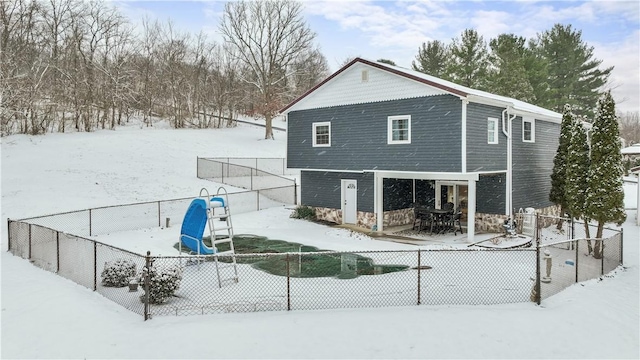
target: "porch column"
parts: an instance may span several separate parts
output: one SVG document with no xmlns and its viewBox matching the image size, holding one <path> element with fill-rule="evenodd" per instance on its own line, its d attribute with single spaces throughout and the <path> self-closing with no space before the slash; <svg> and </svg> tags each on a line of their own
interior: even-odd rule
<svg viewBox="0 0 640 360">
<path fill-rule="evenodd" d="M 384 178 L 376 172 L 374 176 L 374 210 L 376 215 L 376 219 L 377 231 L 383 231 L 383 188 Z"/>
<path fill-rule="evenodd" d="M 476 201 L 476 180 L 468 180 L 468 200 L 467 221 L 468 240 L 471 244 L 474 242 L 475 228 L 475 223 Z"/>
</svg>

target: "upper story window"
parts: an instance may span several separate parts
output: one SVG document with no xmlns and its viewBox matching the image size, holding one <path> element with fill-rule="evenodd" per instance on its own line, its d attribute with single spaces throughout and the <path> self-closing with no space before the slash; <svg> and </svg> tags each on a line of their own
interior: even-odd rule
<svg viewBox="0 0 640 360">
<path fill-rule="evenodd" d="M 523 118 L 522 121 L 522 141 L 525 142 L 535 142 L 535 119 L 531 118 Z"/>
<path fill-rule="evenodd" d="M 331 122 L 319 122 L 317 123 L 313 123 L 313 147 L 327 147 L 331 146 Z"/>
<path fill-rule="evenodd" d="M 388 144 L 406 144 L 411 143 L 411 115 L 403 115 L 399 116 L 388 116 Z"/>
<path fill-rule="evenodd" d="M 488 144 L 498 144 L 498 119 L 496 118 L 488 118 L 488 139 L 487 137 Z"/>
</svg>

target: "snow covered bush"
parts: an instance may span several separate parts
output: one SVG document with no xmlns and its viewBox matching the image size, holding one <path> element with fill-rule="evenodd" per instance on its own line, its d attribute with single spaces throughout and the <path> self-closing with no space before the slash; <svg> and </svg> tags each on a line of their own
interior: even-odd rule
<svg viewBox="0 0 640 360">
<path fill-rule="evenodd" d="M 127 286 L 131 278 L 135 276 L 136 272 L 136 265 L 133 261 L 126 259 L 116 259 L 118 260 L 107 262 L 105 263 L 104 268 L 101 274 L 102 284 L 109 287 L 122 287 Z"/>
<path fill-rule="evenodd" d="M 150 271 L 145 267 L 138 277 L 138 282 L 142 287 L 142 289 L 146 291 L 146 286 L 145 281 L 147 270 L 149 274 L 149 302 L 152 304 L 161 304 L 165 302 L 174 295 L 175 291 L 179 288 L 182 277 L 182 269 L 177 266 L 173 266 L 162 268 L 151 266 Z M 146 293 L 144 293 L 140 298 L 143 302 L 145 301 Z"/>
</svg>

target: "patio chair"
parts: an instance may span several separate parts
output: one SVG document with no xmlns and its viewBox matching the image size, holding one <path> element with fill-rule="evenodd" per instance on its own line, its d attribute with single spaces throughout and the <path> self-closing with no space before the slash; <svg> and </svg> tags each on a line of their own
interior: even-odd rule
<svg viewBox="0 0 640 360">
<path fill-rule="evenodd" d="M 431 214 L 427 208 L 423 206 L 414 204 L 414 221 L 412 229 L 419 231 L 425 229 L 429 226 L 431 226 L 432 220 Z"/>
<path fill-rule="evenodd" d="M 457 235 L 457 232 L 459 228 L 460 233 L 463 234 L 463 231 L 461 226 L 461 222 L 462 212 L 458 210 L 452 215 L 451 216 L 451 223 L 450 225 L 454 232 L 454 235 Z"/>
</svg>

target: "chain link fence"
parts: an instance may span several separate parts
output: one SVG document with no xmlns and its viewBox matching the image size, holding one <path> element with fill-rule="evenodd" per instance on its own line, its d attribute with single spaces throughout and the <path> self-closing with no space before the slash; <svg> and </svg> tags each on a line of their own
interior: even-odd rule
<svg viewBox="0 0 640 360">
<path fill-rule="evenodd" d="M 539 245 L 539 273 L 537 277 L 540 291 L 540 299 L 531 299 L 538 302 L 555 294 L 576 283 L 598 278 L 612 271 L 623 263 L 623 230 L 604 227 L 601 239 L 596 239 L 598 225 L 565 218 L 539 215 L 538 219 L 537 236 L 536 240 Z"/>
<path fill-rule="evenodd" d="M 187 204 L 187 198 L 169 201 L 122 206 L 124 212 L 143 211 L 147 216 L 138 214 L 124 224 L 119 227 L 101 222 L 113 222 L 106 214 L 118 214 L 117 220 L 125 217 L 111 208 L 94 209 L 17 221 L 8 220 L 9 249 L 13 254 L 29 260 L 35 265 L 71 280 L 98 293 L 147 319 L 152 316 L 265 311 L 276 311 L 420 305 L 484 305 L 533 301 L 538 303 L 577 282 L 600 277 L 622 264 L 623 232 L 606 228 L 601 240 L 572 238 L 581 224 L 558 218 L 537 216 L 534 247 L 513 249 L 486 249 L 482 248 L 351 252 L 317 251 L 300 244 L 298 252 L 278 253 L 274 252 L 211 256 L 152 256 L 148 251 L 146 256 L 36 223 L 62 224 L 61 219 L 77 221 L 66 225 L 66 229 L 86 229 L 90 232 L 125 230 L 133 228 L 162 226 L 155 221 Z M 595 246 L 601 246 L 601 258 L 595 255 Z M 588 242 L 592 242 L 592 253 L 588 252 Z M 256 241 L 270 241 L 257 237 Z"/>
<path fill-rule="evenodd" d="M 199 159 L 215 161 L 216 162 L 255 168 L 258 170 L 276 175 L 298 175 L 300 171 L 286 168 L 286 158 L 252 158 L 230 157 L 208 157 L 204 158 L 199 158 Z"/>
<path fill-rule="evenodd" d="M 296 204 L 297 198 L 297 187 L 295 179 L 285 177 L 257 168 L 259 166 L 269 169 L 273 166 L 278 168 L 281 166 L 277 162 L 284 159 L 247 159 L 235 158 L 236 161 L 247 163 L 250 166 L 234 164 L 227 161 L 233 158 L 224 158 L 219 160 L 212 158 L 197 158 L 197 177 L 250 190 L 261 190 L 278 188 L 284 190 L 279 192 L 270 192 L 269 195 L 272 200 L 281 202 L 292 203 Z M 271 160 L 277 160 L 275 165 L 268 162 Z M 281 173 L 285 170 L 277 170 Z"/>
</svg>

